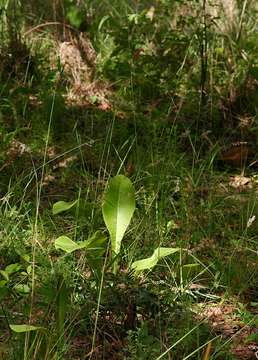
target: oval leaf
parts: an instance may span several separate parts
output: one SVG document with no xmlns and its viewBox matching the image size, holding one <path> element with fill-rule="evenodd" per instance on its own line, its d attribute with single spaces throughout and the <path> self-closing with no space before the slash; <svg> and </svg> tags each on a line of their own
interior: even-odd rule
<svg viewBox="0 0 258 360">
<path fill-rule="evenodd" d="M 68 237 L 63 235 L 57 238 L 54 243 L 56 249 L 60 249 L 66 252 L 66 253 L 70 253 L 74 251 L 79 249 L 80 248 L 77 243 L 76 243 Z"/>
<path fill-rule="evenodd" d="M 10 325 L 11 330 L 17 333 L 21 333 L 26 332 L 38 330 L 43 328 L 42 327 L 32 326 L 34 325 L 29 325 L 25 324 L 19 325 L 10 324 L 9 327 Z"/>
<path fill-rule="evenodd" d="M 83 249 L 89 250 L 90 251 L 95 250 L 102 249 L 104 242 L 106 242 L 107 237 L 100 232 L 102 231 L 97 231 L 88 239 L 84 241 L 79 242 L 75 242 L 68 237 L 66 236 L 61 236 L 56 239 L 54 244 L 56 249 L 60 249 L 66 252 L 67 253 L 71 253 L 76 250 Z"/>
<path fill-rule="evenodd" d="M 108 187 L 106 192 L 104 196 L 104 200 L 102 208 L 103 217 L 111 238 L 112 249 L 115 255 L 119 254 L 121 245 L 121 242 L 125 232 L 129 224 L 135 209 L 135 194 L 132 182 L 126 177 L 122 175 L 117 175 L 109 181 Z"/>
<path fill-rule="evenodd" d="M 20 270 L 21 269 L 21 265 L 18 263 L 14 263 L 16 264 L 11 264 L 7 266 L 6 265 L 5 272 L 9 275 L 10 275 Z"/>
<path fill-rule="evenodd" d="M 78 200 L 76 200 L 72 202 L 59 201 L 54 204 L 53 205 L 52 211 L 53 215 L 56 215 L 60 213 L 68 210 L 72 208 L 76 204 Z"/>
<path fill-rule="evenodd" d="M 134 262 L 131 267 L 135 272 L 139 272 L 145 270 L 149 270 L 153 268 L 158 262 L 161 258 L 165 257 L 179 251 L 181 249 L 179 248 L 170 248 L 160 247 L 156 249 L 155 250 L 153 254 L 153 255 L 148 258 L 147 258 L 140 260 Z"/>
</svg>

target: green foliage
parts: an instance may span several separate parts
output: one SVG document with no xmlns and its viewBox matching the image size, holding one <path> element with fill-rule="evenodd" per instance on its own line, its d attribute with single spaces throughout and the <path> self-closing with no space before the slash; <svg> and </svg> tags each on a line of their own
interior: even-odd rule
<svg viewBox="0 0 258 360">
<path fill-rule="evenodd" d="M 65 236 L 59 236 L 55 241 L 55 247 L 56 249 L 60 249 L 66 252 L 66 253 L 70 253 L 74 251 L 85 247 L 85 244 L 78 244 L 71 240 L 69 237 Z"/>
<path fill-rule="evenodd" d="M 97 231 L 92 237 L 84 241 L 80 242 L 75 242 L 66 236 L 62 236 L 58 237 L 55 241 L 55 247 L 56 249 L 60 249 L 66 252 L 67 253 L 72 253 L 73 251 L 83 249 L 91 251 L 102 250 L 102 246 L 106 241 L 107 237 L 103 235 L 100 231 Z"/>
<path fill-rule="evenodd" d="M 155 338 L 151 333 L 150 335 L 147 323 L 144 323 L 140 328 L 135 331 L 130 331 L 128 336 L 129 342 L 130 360 L 135 360 L 139 359 L 146 360 L 153 356 L 158 357 L 158 356 L 160 352 L 160 344 L 157 338 Z"/>
<path fill-rule="evenodd" d="M 67 16 L 66 14 L 68 21 L 69 19 L 70 24 L 76 28 L 80 29 L 80 28 L 84 21 L 84 15 L 83 13 L 78 7 L 70 5 L 67 11 Z"/>
<path fill-rule="evenodd" d="M 53 215 L 56 215 L 63 212 L 68 210 L 72 208 L 76 205 L 77 201 L 77 200 L 73 202 L 70 202 L 60 201 L 54 204 L 53 207 L 52 211 Z"/>
<path fill-rule="evenodd" d="M 31 325 L 21 324 L 23 325 L 18 325 L 10 324 L 10 326 L 11 330 L 17 333 L 23 333 L 27 332 L 34 331 L 42 329 L 43 328 Z"/>
<path fill-rule="evenodd" d="M 147 270 L 151 270 L 157 264 L 159 260 L 165 257 L 180 251 L 180 248 L 166 248 L 160 247 L 156 249 L 155 250 L 152 256 L 148 258 L 140 260 L 134 262 L 131 266 L 134 272 L 138 274 L 142 271 Z"/>
<path fill-rule="evenodd" d="M 127 228 L 130 222 L 135 209 L 135 197 L 133 185 L 129 179 L 122 175 L 118 175 L 110 180 L 105 194 L 102 209 L 103 217 L 111 238 L 112 256 L 115 257 L 120 254 L 121 243 L 122 239 Z M 114 272 L 117 265 L 117 260 L 115 260 L 114 267 Z"/>
<path fill-rule="evenodd" d="M 22 263 L 16 263 L 7 265 L 4 270 L 0 270 L 0 275 L 3 277 L 0 281 L 0 299 L 3 300 L 6 296 L 11 295 L 15 297 L 16 295 L 25 296 L 31 293 L 31 273 L 32 269 L 30 265 Z"/>
<path fill-rule="evenodd" d="M 252 2 L 232 1 L 232 11 L 229 15 L 224 5 L 184 0 L 140 1 L 40 1 L 36 2 L 8 0 L 2 2 L 0 14 L 0 88 L 0 272 L 1 330 L 4 343 L 0 350 L 0 359 L 49 359 L 97 357 L 135 359 L 204 357 L 203 347 L 217 329 L 208 330 L 211 324 L 199 323 L 200 305 L 207 311 L 207 305 L 235 307 L 239 327 L 255 324 L 257 289 L 257 225 L 258 211 L 256 191 L 256 145 L 252 160 L 240 169 L 216 166 L 222 145 L 233 141 L 257 141 L 257 68 L 257 13 Z M 86 87 L 78 81 L 81 69 L 73 68 L 71 79 L 64 78 L 65 69 L 59 58 L 57 45 L 64 41 L 75 45 L 82 36 L 90 39 L 96 52 L 96 65 L 87 63 L 88 50 L 77 48 L 85 62 L 85 72 L 90 67 L 92 82 Z M 214 339 L 210 357 L 228 359 L 233 358 L 230 352 L 231 340 Z M 236 177 L 240 172 L 248 183 L 235 188 Z M 254 334 L 242 343 L 258 340 Z M 29 149 L 26 154 L 19 150 L 19 144 Z M 59 199 L 78 199 L 66 202 Z"/>
<path fill-rule="evenodd" d="M 129 179 L 122 175 L 118 175 L 109 181 L 107 189 L 105 193 L 102 207 L 103 217 L 109 231 L 111 240 L 112 256 L 114 263 L 114 270 L 117 266 L 116 256 L 120 254 L 121 242 L 125 232 L 131 220 L 131 218 L 135 209 L 135 197 L 133 185 Z M 105 246 L 106 238 L 99 230 L 89 239 L 84 241 L 76 242 L 64 235 L 57 238 L 54 243 L 56 249 L 61 249 L 67 253 L 71 253 L 77 250 L 86 249 L 90 254 L 93 250 L 94 255 L 98 257 L 102 255 L 104 250 L 103 245 Z M 77 201 L 68 203 L 63 201 L 59 201 L 53 205 L 53 215 L 55 215 L 70 209 L 77 203 Z M 91 264 L 93 264 L 92 259 L 91 260 Z"/>
<path fill-rule="evenodd" d="M 171 23 L 176 16 L 177 3 L 170 1 L 162 4 L 155 3 L 155 6 L 149 7 L 149 4 L 142 4 L 140 9 L 133 14 L 133 9 L 128 10 L 127 14 L 123 12 L 117 13 L 115 4 L 113 11 L 110 16 L 104 16 L 99 25 L 97 36 L 97 44 L 100 50 L 99 65 L 99 71 L 105 75 L 112 79 L 119 78 L 125 80 L 120 83 L 120 87 L 126 86 L 127 79 L 131 78 L 137 93 L 137 103 L 144 99 L 151 99 L 173 91 L 178 79 L 178 74 L 185 56 L 190 39 L 187 27 L 183 23 L 179 18 L 173 21 L 178 21 L 178 28 L 176 32 L 166 19 L 170 18 Z M 191 19 L 187 18 L 187 20 L 190 24 Z"/>
</svg>

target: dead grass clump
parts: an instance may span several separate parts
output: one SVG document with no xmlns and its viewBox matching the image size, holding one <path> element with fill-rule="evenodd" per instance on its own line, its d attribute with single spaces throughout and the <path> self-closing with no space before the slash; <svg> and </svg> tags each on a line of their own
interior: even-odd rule
<svg viewBox="0 0 258 360">
<path fill-rule="evenodd" d="M 60 43 L 60 61 L 64 71 L 65 76 L 68 82 L 67 102 L 74 105 L 81 106 L 86 106 L 94 104 L 103 110 L 108 110 L 110 106 L 108 99 L 110 92 L 110 86 L 103 81 L 97 80 L 95 78 L 95 68 L 97 55 L 89 39 L 84 34 L 80 34 L 80 36 L 76 38 L 72 36 L 71 41 Z"/>
</svg>

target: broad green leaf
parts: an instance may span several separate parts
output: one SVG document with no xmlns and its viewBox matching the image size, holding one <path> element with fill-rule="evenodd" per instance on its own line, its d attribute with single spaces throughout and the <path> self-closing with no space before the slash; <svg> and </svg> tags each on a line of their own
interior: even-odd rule
<svg viewBox="0 0 258 360">
<path fill-rule="evenodd" d="M 66 252 L 67 253 L 71 253 L 74 251 L 79 249 L 78 244 L 72 240 L 68 237 L 63 235 L 64 236 L 61 236 L 56 239 L 54 244 L 56 249 L 60 249 Z"/>
<path fill-rule="evenodd" d="M 69 210 L 74 206 L 75 206 L 78 200 L 76 200 L 72 202 L 59 201 L 54 204 L 53 205 L 52 211 L 53 215 L 56 215 L 62 212 Z"/>
<path fill-rule="evenodd" d="M 147 258 L 140 260 L 134 262 L 131 267 L 135 272 L 139 272 L 145 270 L 149 270 L 153 268 L 158 262 L 160 259 L 177 252 L 181 249 L 179 248 L 170 248 L 160 247 L 156 249 L 155 250 L 153 254 L 153 255 L 148 258 Z"/>
<path fill-rule="evenodd" d="M 100 231 L 97 231 L 92 237 L 84 241 L 80 242 L 75 242 L 68 237 L 66 236 L 62 236 L 58 237 L 55 241 L 55 247 L 56 249 L 60 249 L 66 252 L 67 253 L 72 253 L 72 252 L 80 249 L 95 250 L 100 248 L 104 245 L 101 245 L 106 241 L 107 237 L 103 235 Z"/>
<path fill-rule="evenodd" d="M 135 209 L 135 194 L 132 182 L 126 177 L 122 175 L 118 175 L 110 180 L 106 191 L 104 196 L 104 200 L 102 208 L 103 217 L 111 238 L 111 242 L 113 254 L 115 256 L 120 253 L 121 242 L 125 232 L 129 224 Z"/>
<path fill-rule="evenodd" d="M 34 326 L 32 325 L 25 324 L 19 325 L 11 324 L 9 325 L 11 329 L 11 330 L 17 333 L 22 333 L 26 332 L 35 331 L 43 328 L 41 327 Z"/>
</svg>

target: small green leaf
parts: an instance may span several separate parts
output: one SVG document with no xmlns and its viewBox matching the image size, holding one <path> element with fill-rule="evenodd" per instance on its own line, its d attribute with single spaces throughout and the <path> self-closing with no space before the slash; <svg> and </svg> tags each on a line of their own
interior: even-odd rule
<svg viewBox="0 0 258 360">
<path fill-rule="evenodd" d="M 98 102 L 99 100 L 98 96 L 97 95 L 93 95 L 89 97 L 92 104 L 94 104 Z"/>
<path fill-rule="evenodd" d="M 13 263 L 15 264 L 11 264 L 7 266 L 6 265 L 5 271 L 8 275 L 12 274 L 20 270 L 21 269 L 21 265 L 18 263 Z"/>
<path fill-rule="evenodd" d="M 63 235 L 64 236 L 61 236 L 56 239 L 54 244 L 56 249 L 60 249 L 66 252 L 67 253 L 71 253 L 79 248 L 77 243 L 76 243 L 68 237 Z"/>
<path fill-rule="evenodd" d="M 80 242 L 75 242 L 68 237 L 66 236 L 61 236 L 55 240 L 55 247 L 56 249 L 60 249 L 66 252 L 67 253 L 71 253 L 76 250 L 83 249 L 92 250 L 96 250 L 102 246 L 105 241 L 108 238 L 99 231 L 97 231 L 92 237 L 84 241 Z"/>
<path fill-rule="evenodd" d="M 26 294 L 30 293 L 30 287 L 28 285 L 24 284 L 18 284 L 14 286 L 14 288 L 18 293 L 22 294 Z"/>
<path fill-rule="evenodd" d="M 53 205 L 52 211 L 53 215 L 56 215 L 60 213 L 71 209 L 78 201 L 79 200 L 76 200 L 72 202 L 59 201 L 54 204 Z"/>
<path fill-rule="evenodd" d="M 147 258 L 140 260 L 134 262 L 131 267 L 135 272 L 139 272 L 145 270 L 149 270 L 153 268 L 158 262 L 160 259 L 177 252 L 180 251 L 180 248 L 170 248 L 160 247 L 156 249 L 155 250 L 153 254 L 153 255 L 148 258 Z"/>
<path fill-rule="evenodd" d="M 22 333 L 27 332 L 34 331 L 42 329 L 42 327 L 35 326 L 31 325 L 24 324 L 20 325 L 11 324 L 9 325 L 11 329 L 11 330 L 17 333 Z"/>
</svg>

